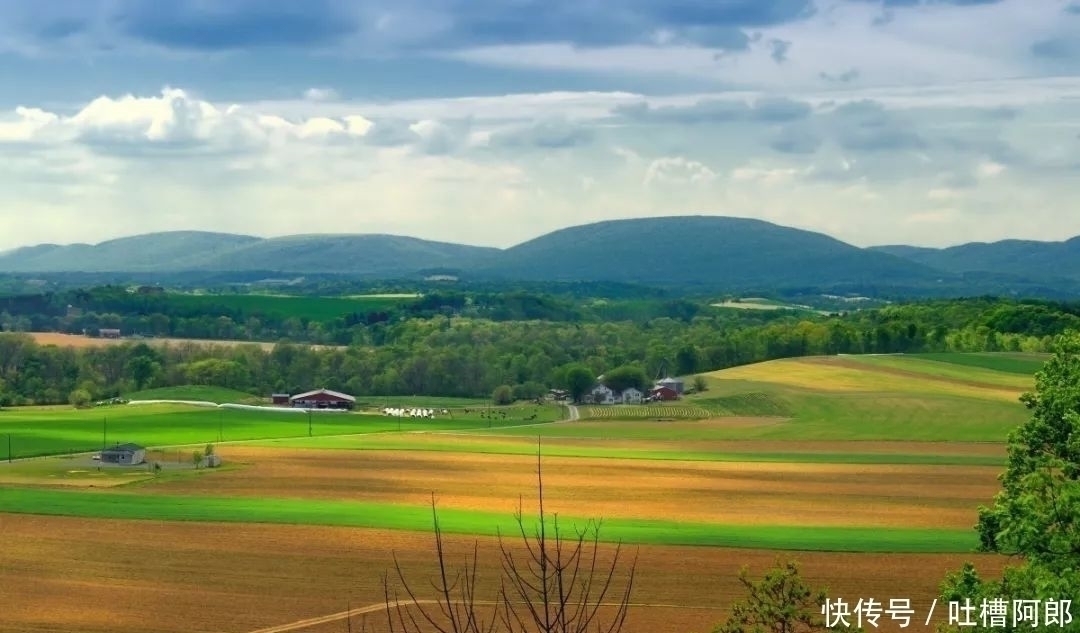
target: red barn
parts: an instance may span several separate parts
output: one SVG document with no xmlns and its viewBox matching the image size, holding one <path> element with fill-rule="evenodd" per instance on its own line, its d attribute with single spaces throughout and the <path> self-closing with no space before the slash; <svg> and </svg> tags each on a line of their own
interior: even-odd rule
<svg viewBox="0 0 1080 633">
<path fill-rule="evenodd" d="M 289 405 L 295 408 L 340 409 L 352 409 L 355 403 L 355 397 L 342 393 L 325 389 L 319 389 L 295 395 L 289 398 Z"/>
<path fill-rule="evenodd" d="M 677 392 L 669 387 L 656 387 L 649 391 L 649 398 L 652 400 L 670 401 L 677 400 L 679 396 Z"/>
<path fill-rule="evenodd" d="M 271 400 L 272 404 L 277 405 L 288 405 L 290 400 L 289 394 L 285 393 L 275 393 L 271 395 Z"/>
</svg>

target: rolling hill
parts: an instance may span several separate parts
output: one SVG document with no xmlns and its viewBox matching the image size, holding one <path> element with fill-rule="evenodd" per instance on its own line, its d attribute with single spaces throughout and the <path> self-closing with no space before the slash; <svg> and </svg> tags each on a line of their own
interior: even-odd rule
<svg viewBox="0 0 1080 633">
<path fill-rule="evenodd" d="M 114 239 L 94 245 L 86 244 L 58 245 L 50 244 L 28 247 L 0 253 L 0 271 L 21 272 L 150 272 L 164 269 L 185 270 L 198 267 L 201 261 L 261 241 L 259 237 L 198 231 L 175 231 L 148 234 Z"/>
<path fill-rule="evenodd" d="M 697 215 L 607 221 L 561 229 L 503 250 L 383 234 L 335 235 L 300 235 L 272 238 L 194 231 L 154 233 L 111 240 L 98 244 L 38 245 L 0 253 L 0 273 L 48 273 L 193 274 L 221 281 L 222 276 L 321 274 L 387 279 L 417 277 L 434 272 L 457 275 L 465 281 L 608 282 L 731 291 L 794 290 L 951 294 L 1024 294 L 1051 297 L 1070 296 L 1080 291 L 1080 238 L 1058 243 L 1012 241 L 938 249 L 903 246 L 859 248 L 826 235 L 751 219 Z"/>
<path fill-rule="evenodd" d="M 373 234 L 369 235 L 303 235 L 266 239 L 246 244 L 208 259 L 198 265 L 198 269 L 211 271 L 252 270 L 280 270 L 291 273 L 334 273 L 369 276 L 408 275 L 424 269 L 441 268 L 462 268 L 487 262 L 498 256 L 500 249 L 431 241 L 401 236 Z"/>
<path fill-rule="evenodd" d="M 497 261 L 497 266 L 476 272 L 511 279 L 563 281 L 576 280 L 613 280 L 651 285 L 677 283 L 717 285 L 734 290 L 781 284 L 789 287 L 814 286 L 823 284 L 928 283 L 942 277 L 938 271 L 890 254 L 867 251 L 821 234 L 751 219 L 701 216 L 686 216 L 609 221 L 562 229 L 505 250 Z"/>
<path fill-rule="evenodd" d="M 1080 236 L 1062 242 L 1046 242 L 1026 240 L 1004 240 L 992 243 L 976 242 L 941 249 L 898 245 L 872 247 L 868 250 L 891 254 L 947 272 L 956 273 L 985 272 L 1019 276 L 1031 279 L 1047 279 L 1053 276 L 1080 280 Z"/>
</svg>

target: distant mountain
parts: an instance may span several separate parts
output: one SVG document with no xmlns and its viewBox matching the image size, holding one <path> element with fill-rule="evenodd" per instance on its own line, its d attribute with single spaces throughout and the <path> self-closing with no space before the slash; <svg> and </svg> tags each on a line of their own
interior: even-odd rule
<svg viewBox="0 0 1080 633">
<path fill-rule="evenodd" d="M 940 272 L 893 255 L 867 251 L 822 234 L 781 226 L 760 220 L 709 216 L 681 216 L 608 221 L 558 230 L 505 250 L 496 266 L 479 272 L 510 279 L 579 280 L 603 280 L 645 284 L 706 285 L 729 288 L 822 286 L 839 284 L 930 283 L 941 277 Z"/>
<path fill-rule="evenodd" d="M 953 273 L 986 272 L 1017 276 L 1032 279 L 1064 278 L 1080 280 L 1080 236 L 1061 242 L 1048 242 L 1025 240 L 1006 240 L 990 243 L 976 242 L 945 248 L 931 248 L 896 245 L 873 247 L 869 250 L 891 254 L 944 271 Z"/>
<path fill-rule="evenodd" d="M 0 271 L 21 272 L 66 272 L 71 271 L 94 272 L 142 272 L 198 268 L 206 258 L 213 257 L 261 240 L 252 236 L 196 231 L 174 231 L 148 234 L 111 240 L 94 245 L 85 244 L 36 246 L 0 253 Z"/>
<path fill-rule="evenodd" d="M 937 249 L 903 246 L 862 249 L 828 236 L 758 220 L 715 216 L 679 216 L 606 221 L 558 230 L 507 249 L 472 246 L 391 235 L 300 235 L 267 239 L 251 236 L 192 231 L 156 233 L 112 240 L 98 244 L 40 245 L 0 253 L 0 273 L 114 275 L 202 278 L 215 281 L 302 275 L 341 275 L 374 279 L 416 279 L 436 272 L 473 282 L 502 281 L 567 281 L 623 283 L 732 292 L 811 289 L 908 295 L 1020 294 L 1061 297 L 1080 293 L 1080 238 L 1058 243 L 1011 241 Z"/>
<path fill-rule="evenodd" d="M 206 259 L 196 269 L 218 271 L 279 270 L 291 273 L 337 273 L 369 276 L 388 275 L 403 275 L 430 268 L 458 268 L 484 264 L 499 255 L 500 249 L 431 241 L 409 237 L 375 234 L 361 235 L 302 235 L 260 240 Z"/>
</svg>

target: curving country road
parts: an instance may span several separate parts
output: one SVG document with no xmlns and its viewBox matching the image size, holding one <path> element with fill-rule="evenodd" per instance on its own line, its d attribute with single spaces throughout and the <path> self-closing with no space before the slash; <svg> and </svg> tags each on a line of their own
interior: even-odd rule
<svg viewBox="0 0 1080 633">
<path fill-rule="evenodd" d="M 568 412 L 569 414 L 568 421 L 575 421 L 580 420 L 580 415 L 578 407 L 574 405 L 568 405 Z"/>
</svg>

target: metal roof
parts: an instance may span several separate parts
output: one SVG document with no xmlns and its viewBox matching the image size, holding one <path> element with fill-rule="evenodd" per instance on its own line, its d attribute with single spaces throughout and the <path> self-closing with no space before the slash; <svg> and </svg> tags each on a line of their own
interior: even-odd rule
<svg viewBox="0 0 1080 633">
<path fill-rule="evenodd" d="M 141 450 L 145 450 L 145 447 L 132 443 L 125 443 L 127 444 L 118 445 L 103 450 L 102 452 L 121 452 L 132 453 Z"/>
<path fill-rule="evenodd" d="M 352 402 L 355 402 L 355 397 L 336 391 L 325 389 L 319 389 L 295 395 L 290 397 L 290 401 L 297 400 L 302 400 L 309 397 L 322 394 Z"/>
</svg>

